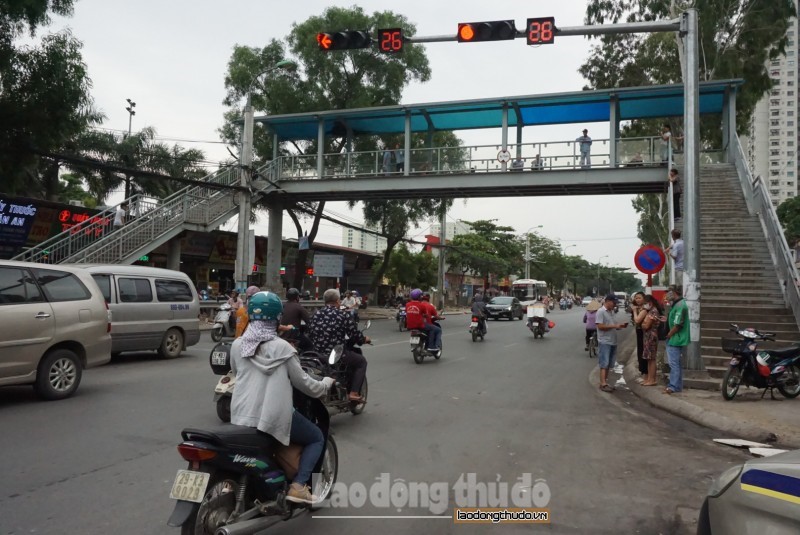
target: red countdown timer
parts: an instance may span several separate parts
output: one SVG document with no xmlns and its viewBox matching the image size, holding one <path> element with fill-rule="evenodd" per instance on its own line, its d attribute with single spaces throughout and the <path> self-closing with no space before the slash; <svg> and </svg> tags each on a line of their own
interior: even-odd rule
<svg viewBox="0 0 800 535">
<path fill-rule="evenodd" d="M 555 21 L 554 17 L 543 17 L 539 18 L 533 18 L 527 19 L 527 45 L 553 44 L 554 37 L 557 30 L 555 25 Z"/>
<path fill-rule="evenodd" d="M 404 44 L 403 32 L 401 28 L 391 28 L 389 29 L 378 29 L 378 47 L 380 52 L 393 54 L 402 52 Z"/>
</svg>

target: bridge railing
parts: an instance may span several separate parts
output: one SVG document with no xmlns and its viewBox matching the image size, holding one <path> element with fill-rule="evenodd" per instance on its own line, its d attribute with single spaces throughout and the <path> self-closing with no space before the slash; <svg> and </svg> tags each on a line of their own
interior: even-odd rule
<svg viewBox="0 0 800 535">
<path fill-rule="evenodd" d="M 800 280 L 791 251 L 785 238 L 784 232 L 768 192 L 766 185 L 760 176 L 753 179 L 743 150 L 740 143 L 738 136 L 734 136 L 731 144 L 733 161 L 743 190 L 748 209 L 751 213 L 758 214 L 762 224 L 778 275 L 786 303 L 792 310 L 798 325 L 800 326 Z"/>
<path fill-rule="evenodd" d="M 406 167 L 411 175 L 466 173 L 490 173 L 503 171 L 503 164 L 500 160 L 501 145 L 473 145 L 410 149 L 410 160 L 399 166 L 397 160 L 398 150 L 390 150 L 391 156 L 388 166 L 384 164 L 384 150 L 327 153 L 322 156 L 323 178 L 334 178 L 380 176 L 402 176 Z M 542 171 L 572 169 L 596 169 L 631 165 L 642 166 L 662 164 L 666 159 L 662 154 L 664 147 L 660 136 L 634 138 L 617 139 L 615 156 L 611 154 L 612 149 L 610 139 L 594 139 L 590 155 L 590 163 L 582 165 L 579 143 L 574 140 L 566 140 L 506 145 L 510 158 L 505 163 L 505 171 Z M 272 163 L 272 178 L 288 180 L 318 179 L 318 156 L 314 154 L 304 155 L 281 156 Z M 702 163 L 715 163 L 723 161 L 724 151 L 714 149 L 702 152 Z M 676 150 L 674 161 L 677 165 L 682 165 L 682 154 Z"/>
</svg>

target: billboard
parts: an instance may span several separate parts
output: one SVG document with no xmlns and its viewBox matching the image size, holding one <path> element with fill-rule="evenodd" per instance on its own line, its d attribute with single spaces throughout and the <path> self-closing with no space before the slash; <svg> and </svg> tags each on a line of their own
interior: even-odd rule
<svg viewBox="0 0 800 535">
<path fill-rule="evenodd" d="M 313 263 L 314 275 L 318 277 L 343 277 L 343 255 L 333 255 L 317 253 L 314 257 Z"/>
</svg>

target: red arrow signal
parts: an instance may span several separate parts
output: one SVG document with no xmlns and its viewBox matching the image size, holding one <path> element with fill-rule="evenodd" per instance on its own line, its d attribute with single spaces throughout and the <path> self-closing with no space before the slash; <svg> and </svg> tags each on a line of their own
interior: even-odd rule
<svg viewBox="0 0 800 535">
<path fill-rule="evenodd" d="M 317 33 L 317 39 L 318 43 L 321 49 L 326 50 L 330 50 L 332 46 L 333 42 L 329 34 L 325 33 Z"/>
</svg>

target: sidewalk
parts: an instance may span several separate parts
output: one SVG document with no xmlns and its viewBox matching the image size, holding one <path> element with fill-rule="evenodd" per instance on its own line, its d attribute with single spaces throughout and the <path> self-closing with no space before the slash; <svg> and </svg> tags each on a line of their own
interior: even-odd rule
<svg viewBox="0 0 800 535">
<path fill-rule="evenodd" d="M 759 442 L 772 443 L 785 449 L 800 448 L 800 398 L 792 399 L 784 398 L 776 389 L 775 394 L 776 401 L 770 398 L 769 392 L 760 400 L 762 390 L 742 387 L 733 401 L 725 401 L 719 391 L 712 391 L 689 389 L 671 395 L 663 394 L 663 386 L 643 387 L 635 381 L 639 376 L 635 347 L 631 349 L 630 344 L 626 344 L 624 350 L 620 351 L 619 360 L 624 366 L 624 379 L 627 387 L 636 395 L 656 407 L 706 427 L 718 430 L 721 438 L 741 438 Z"/>
</svg>

